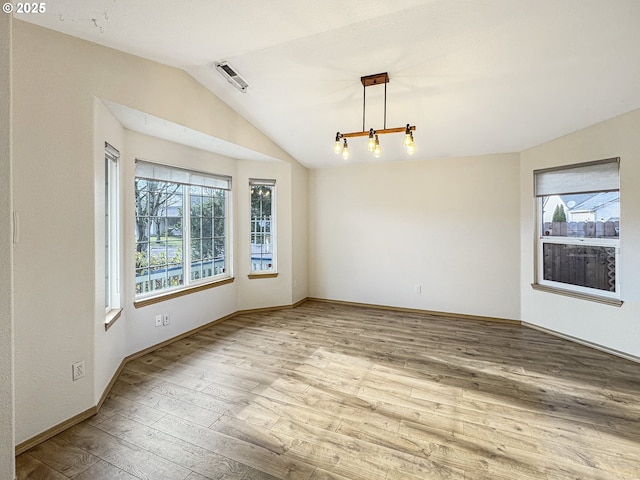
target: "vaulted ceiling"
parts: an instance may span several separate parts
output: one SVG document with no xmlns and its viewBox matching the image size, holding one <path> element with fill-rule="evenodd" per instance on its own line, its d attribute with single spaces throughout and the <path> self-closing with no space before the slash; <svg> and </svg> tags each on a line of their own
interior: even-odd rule
<svg viewBox="0 0 640 480">
<path fill-rule="evenodd" d="M 183 69 L 276 142 L 282 148 L 307 167 L 322 168 L 346 163 L 332 152 L 336 131 L 350 132 L 363 130 L 363 88 L 359 77 L 386 71 L 391 79 L 387 86 L 387 128 L 415 124 L 416 159 L 519 151 L 640 107 L 640 1 L 636 0 L 252 0 L 57 0 L 46 2 L 45 14 L 16 15 L 16 18 Z M 382 136 L 383 156 L 376 160 L 366 151 L 365 138 L 350 140 L 352 156 L 348 163 L 400 161 L 408 158 L 400 146 L 402 134 Z M 383 128 L 384 86 L 367 87 L 365 130 Z M 245 94 L 234 88 L 211 65 L 227 60 L 250 85 Z"/>
</svg>

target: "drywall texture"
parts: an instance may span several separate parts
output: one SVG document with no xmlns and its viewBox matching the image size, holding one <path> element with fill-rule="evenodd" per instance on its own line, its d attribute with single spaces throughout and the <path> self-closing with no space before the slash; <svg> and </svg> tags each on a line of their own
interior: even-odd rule
<svg viewBox="0 0 640 480">
<path fill-rule="evenodd" d="M 519 283 L 518 154 L 366 165 L 311 171 L 309 180 L 310 240 L 310 295 L 315 297 L 438 311 L 515 319 L 519 317 Z M 417 284 L 421 291 L 416 293 Z"/>
<path fill-rule="evenodd" d="M 521 154 L 521 268 L 522 272 L 521 293 L 521 316 L 523 321 L 589 342 L 638 357 L 640 353 L 640 270 L 640 197 L 640 134 L 640 111 L 636 111 L 574 133 L 526 151 Z M 533 171 L 537 169 L 601 159 L 620 156 L 621 205 L 620 220 L 620 267 L 617 273 L 623 304 L 620 308 L 535 290 L 531 286 L 534 280 L 534 223 L 535 213 L 533 193 Z"/>
<path fill-rule="evenodd" d="M 124 354 L 130 354 L 244 307 L 239 302 L 241 281 L 136 310 L 132 307 L 133 257 L 123 254 L 124 314 L 108 332 L 104 332 L 99 283 L 104 270 L 100 249 L 101 176 L 100 143 L 110 137 L 124 141 L 122 170 L 124 218 L 132 218 L 133 162 L 134 157 L 235 175 L 240 162 L 125 131 L 121 133 L 95 98 L 126 106 L 248 148 L 281 161 L 272 163 L 297 166 L 295 161 L 251 125 L 182 71 L 14 20 L 13 64 L 14 140 L 14 206 L 22 221 L 22 237 L 14 252 L 16 443 L 22 442 L 95 405 L 112 374 L 117 370 Z M 303 258 L 306 245 L 293 245 L 290 225 L 283 225 L 281 231 L 290 236 L 280 241 L 288 247 L 279 253 L 291 257 L 283 262 L 291 278 L 291 258 Z M 262 297 L 280 305 L 292 302 L 291 288 L 276 284 L 273 298 L 265 290 Z M 85 359 L 87 377 L 72 382 L 71 364 Z M 292 195 L 291 174 L 278 166 L 285 198 Z M 173 320 L 170 326 L 156 330 L 151 319 L 158 313 L 169 314 Z M 123 253 L 133 244 L 133 223 L 125 221 Z M 298 275 L 306 275 L 306 264 L 297 263 Z M 249 165 L 243 169 L 243 177 L 254 176 Z M 291 214 L 285 210 L 282 217 L 290 224 Z M 304 174 L 296 174 L 295 181 L 306 181 Z M 236 254 L 234 268 L 241 264 Z M 305 190 L 296 187 L 296 195 Z M 245 221 L 239 215 L 234 222 Z M 234 237 L 234 247 L 241 241 Z"/>
<path fill-rule="evenodd" d="M 14 461 L 14 417 L 13 394 L 14 377 L 13 370 L 13 357 L 12 282 L 12 242 L 11 157 L 11 45 L 12 17 L 8 15 L 0 15 L 0 85 L 4 85 L 0 90 L 0 479 L 13 479 L 15 474 Z"/>
<path fill-rule="evenodd" d="M 308 170 L 299 164 L 292 164 L 291 169 L 292 186 L 291 198 L 293 199 L 291 207 L 291 216 L 292 242 L 295 247 L 292 253 L 292 297 L 293 303 L 299 302 L 308 296 L 308 248 L 309 242 L 308 231 Z"/>
<path fill-rule="evenodd" d="M 105 107 L 98 98 L 94 98 L 94 154 L 94 172 L 95 178 L 94 187 L 95 191 L 94 200 L 94 253 L 95 257 L 94 264 L 95 285 L 94 292 L 94 361 L 92 362 L 94 382 L 94 400 L 98 401 L 122 360 L 127 355 L 129 343 L 126 330 L 126 313 L 123 312 L 118 322 L 111 326 L 107 332 L 104 327 L 105 317 L 104 299 L 105 295 L 105 259 L 104 250 L 105 228 L 105 166 L 105 141 L 118 150 L 124 159 L 125 153 L 124 128 Z M 126 248 L 131 248 L 125 241 L 124 228 L 119 231 L 123 252 L 127 252 Z M 124 258 L 131 255 L 121 255 L 120 264 L 120 271 L 124 272 Z M 123 214 L 122 202 L 119 202 L 120 215 Z M 120 185 L 127 185 L 121 177 Z M 123 188 L 125 192 L 131 188 Z M 120 172 L 122 178 L 122 168 Z"/>
</svg>

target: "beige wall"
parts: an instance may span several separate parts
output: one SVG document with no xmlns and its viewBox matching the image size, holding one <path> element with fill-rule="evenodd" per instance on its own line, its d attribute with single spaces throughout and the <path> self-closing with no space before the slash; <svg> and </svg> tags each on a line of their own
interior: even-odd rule
<svg viewBox="0 0 640 480">
<path fill-rule="evenodd" d="M 123 274 L 124 282 L 123 286 L 127 336 L 130 353 L 136 352 L 237 310 L 237 302 L 238 288 L 237 284 L 226 285 L 140 308 L 130 308 L 134 301 L 135 277 L 128 272 L 135 272 L 135 256 L 125 254 Z M 135 173 L 135 159 L 140 159 L 234 177 L 234 187 L 237 169 L 237 164 L 235 160 L 127 130 L 125 134 L 125 152 L 122 158 L 124 219 L 135 219 L 135 203 L 133 185 Z M 135 223 L 124 221 L 125 240 L 123 244 L 123 252 L 135 252 Z M 157 314 L 169 315 L 171 322 L 168 327 L 155 328 L 154 319 Z M 237 194 L 234 190 L 232 203 Z M 234 254 L 237 246 L 234 241 Z"/>
<path fill-rule="evenodd" d="M 308 203 L 309 199 L 308 192 L 308 173 L 307 169 L 298 164 L 292 164 L 291 170 L 292 188 L 291 222 L 292 238 L 293 243 L 295 247 L 292 253 L 292 302 L 296 303 L 306 298 L 308 294 L 309 279 L 308 264 L 309 260 L 308 256 L 309 234 L 308 216 L 309 214 Z"/>
<path fill-rule="evenodd" d="M 519 185 L 518 154 L 509 154 L 354 166 L 310 172 L 310 295 L 315 297 L 438 311 L 515 319 L 519 319 Z M 415 293 L 415 284 L 421 285 L 421 293 Z"/>
<path fill-rule="evenodd" d="M 293 241 L 291 204 L 306 202 L 292 195 L 304 195 L 305 189 L 291 185 L 293 181 L 306 183 L 306 170 L 236 113 L 182 71 L 21 22 L 14 21 L 13 70 L 15 115 L 13 120 L 15 149 L 14 206 L 21 218 L 22 240 L 14 249 L 15 277 L 15 347 L 16 443 L 20 443 L 95 405 L 124 356 L 236 311 L 254 305 L 250 284 L 241 281 L 140 309 L 133 309 L 133 257 L 123 255 L 124 313 L 117 323 L 106 333 L 103 326 L 101 281 L 104 270 L 101 248 L 102 177 L 103 141 L 110 140 L 121 150 L 124 218 L 133 218 L 132 194 L 133 162 L 135 157 L 236 176 L 241 174 L 233 200 L 239 204 L 245 178 L 256 176 L 277 176 L 283 201 L 280 260 L 285 271 L 280 279 L 261 282 L 261 306 L 292 303 L 291 281 L 294 257 L 296 275 L 306 277 L 305 246 Z M 260 165 L 216 155 L 125 130 L 101 104 L 99 99 L 127 106 L 213 136 L 280 160 Z M 71 378 L 71 363 L 85 359 L 87 377 L 74 382 Z M 242 276 L 240 247 L 244 241 L 238 230 L 234 232 L 236 274 Z M 132 251 L 133 222 L 124 222 L 123 252 Z M 153 318 L 156 313 L 170 314 L 172 321 L 169 327 L 155 328 Z M 249 213 L 237 211 L 234 220 L 238 226 L 244 223 Z"/>
<path fill-rule="evenodd" d="M 121 124 L 116 120 L 98 99 L 94 97 L 94 154 L 94 188 L 95 192 L 94 207 L 94 309 L 93 320 L 95 352 L 92 364 L 93 370 L 94 390 L 93 395 L 96 402 L 101 396 L 114 373 L 114 370 L 128 353 L 128 342 L 126 328 L 126 312 L 121 321 L 114 324 L 107 333 L 104 328 L 105 315 L 104 310 L 104 284 L 105 272 L 104 249 L 105 227 L 104 217 L 105 207 L 105 181 L 104 177 L 105 141 L 120 151 L 122 159 L 125 155 L 125 131 Z M 120 168 L 120 179 L 121 185 L 126 185 Z M 120 231 L 120 238 L 122 243 L 125 238 L 124 231 Z M 124 273 L 124 263 L 121 259 L 120 269 Z M 120 204 L 120 214 L 122 214 L 122 201 Z"/>
<path fill-rule="evenodd" d="M 521 197 L 520 207 L 521 227 L 521 261 L 522 279 L 521 283 L 522 321 L 588 342 L 635 356 L 640 358 L 640 247 L 640 191 L 638 187 L 640 174 L 640 110 L 638 110 L 522 152 L 520 181 Z M 623 304 L 620 308 L 534 290 L 530 287 L 534 279 L 534 229 L 533 170 L 543 168 L 606 158 L 620 157 L 621 202 L 620 265 L 618 276 Z"/>
<path fill-rule="evenodd" d="M 246 161 L 238 163 L 238 173 L 235 185 L 236 201 L 236 210 L 245 214 L 238 217 L 237 231 L 236 252 L 243 252 L 238 255 L 237 273 L 236 277 L 239 285 L 239 293 L 238 304 L 241 310 L 248 309 L 292 304 L 292 257 L 291 253 L 292 239 L 292 229 L 291 208 L 292 200 L 291 177 L 291 166 L 282 162 L 253 162 Z M 267 278 L 249 279 L 250 267 L 250 223 L 247 214 L 250 210 L 250 195 L 249 178 L 259 178 L 276 180 L 276 190 L 275 200 L 276 210 L 277 270 L 278 276 L 274 278 Z"/>
<path fill-rule="evenodd" d="M 12 242 L 11 153 L 11 51 L 12 19 L 11 15 L 0 15 L 0 85 L 4 86 L 0 90 L 0 479 L 14 479 L 14 458 L 13 454 L 14 434 L 14 416 L 13 393 L 14 378 L 13 369 L 13 343 L 12 292 Z"/>
</svg>

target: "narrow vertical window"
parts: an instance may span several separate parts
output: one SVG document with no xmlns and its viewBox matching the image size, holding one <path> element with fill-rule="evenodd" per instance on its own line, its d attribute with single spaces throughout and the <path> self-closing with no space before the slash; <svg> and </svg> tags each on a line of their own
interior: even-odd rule
<svg viewBox="0 0 640 480">
<path fill-rule="evenodd" d="M 275 180 L 250 179 L 250 183 L 251 239 L 251 274 L 276 273 L 276 247 L 275 212 Z"/>
<path fill-rule="evenodd" d="M 105 281 L 104 285 L 105 293 L 105 307 L 106 313 L 120 308 L 120 289 L 119 252 L 120 246 L 119 233 L 119 152 L 114 147 L 105 142 Z"/>
</svg>

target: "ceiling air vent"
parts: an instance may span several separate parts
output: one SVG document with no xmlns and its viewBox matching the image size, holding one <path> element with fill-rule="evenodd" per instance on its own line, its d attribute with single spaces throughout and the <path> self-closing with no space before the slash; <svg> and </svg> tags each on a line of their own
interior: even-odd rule
<svg viewBox="0 0 640 480">
<path fill-rule="evenodd" d="M 227 62 L 216 62 L 215 65 L 216 69 L 227 79 L 227 81 L 233 85 L 242 92 L 245 93 L 249 85 Z"/>
</svg>

